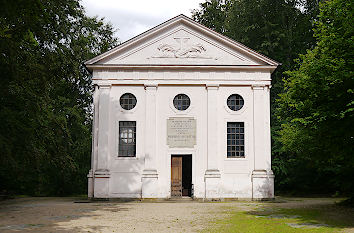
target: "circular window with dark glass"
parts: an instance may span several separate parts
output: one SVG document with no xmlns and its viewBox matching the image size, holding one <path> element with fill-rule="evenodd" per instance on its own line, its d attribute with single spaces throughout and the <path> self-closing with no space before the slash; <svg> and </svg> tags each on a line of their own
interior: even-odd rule
<svg viewBox="0 0 354 233">
<path fill-rule="evenodd" d="M 190 99 L 187 95 L 183 94 L 179 94 L 175 96 L 173 102 L 175 108 L 179 110 L 183 110 L 181 111 L 188 109 L 188 108 L 190 105 Z"/>
<path fill-rule="evenodd" d="M 122 108 L 126 110 L 130 110 L 134 108 L 135 107 L 137 102 L 136 98 L 133 94 L 129 93 L 127 93 L 123 94 L 120 98 L 120 104 Z"/>
<path fill-rule="evenodd" d="M 236 111 L 240 110 L 244 105 L 244 100 L 241 95 L 236 94 L 232 94 L 234 95 L 230 95 L 227 100 L 227 105 L 231 110 Z"/>
</svg>

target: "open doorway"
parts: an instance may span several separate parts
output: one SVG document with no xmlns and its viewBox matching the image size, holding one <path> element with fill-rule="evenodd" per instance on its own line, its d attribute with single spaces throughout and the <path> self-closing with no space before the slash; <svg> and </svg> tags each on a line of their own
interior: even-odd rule
<svg viewBox="0 0 354 233">
<path fill-rule="evenodd" d="M 183 197 L 181 196 L 191 197 L 192 195 L 192 156 L 193 155 L 190 154 L 186 155 L 172 155 L 171 158 L 171 197 Z"/>
</svg>

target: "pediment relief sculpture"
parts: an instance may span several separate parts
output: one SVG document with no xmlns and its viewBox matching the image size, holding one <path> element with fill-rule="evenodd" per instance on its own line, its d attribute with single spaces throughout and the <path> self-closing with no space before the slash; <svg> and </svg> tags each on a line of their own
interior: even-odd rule
<svg viewBox="0 0 354 233">
<path fill-rule="evenodd" d="M 207 50 L 203 44 L 199 43 L 191 44 L 187 41 L 191 38 L 185 37 L 176 37 L 178 38 L 173 38 L 175 39 L 177 43 L 175 44 L 166 44 L 168 43 L 160 44 L 157 48 L 158 52 L 157 54 L 152 56 L 152 58 L 191 58 L 210 59 L 214 59 L 206 54 Z M 217 58 L 213 58 L 216 60 L 217 60 Z"/>
</svg>

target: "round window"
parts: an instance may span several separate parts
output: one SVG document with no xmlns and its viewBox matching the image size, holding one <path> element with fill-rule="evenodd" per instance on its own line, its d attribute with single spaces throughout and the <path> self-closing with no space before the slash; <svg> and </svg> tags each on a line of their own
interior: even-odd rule
<svg viewBox="0 0 354 233">
<path fill-rule="evenodd" d="M 183 110 L 181 111 L 188 109 L 188 108 L 190 105 L 190 99 L 187 95 L 183 94 L 179 94 L 175 96 L 173 102 L 175 108 L 179 110 Z"/>
<path fill-rule="evenodd" d="M 136 98 L 133 94 L 129 93 L 127 93 L 123 94 L 120 98 L 120 104 L 122 108 L 126 110 L 130 110 L 134 108 L 135 107 L 137 102 Z"/>
<path fill-rule="evenodd" d="M 227 100 L 227 105 L 231 110 L 236 111 L 240 110 L 244 105 L 244 100 L 240 95 L 236 94 L 233 94 L 229 96 Z"/>
</svg>

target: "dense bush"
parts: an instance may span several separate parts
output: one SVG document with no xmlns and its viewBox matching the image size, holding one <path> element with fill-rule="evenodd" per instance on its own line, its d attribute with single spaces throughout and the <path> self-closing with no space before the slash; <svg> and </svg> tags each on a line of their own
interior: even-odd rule
<svg viewBox="0 0 354 233">
<path fill-rule="evenodd" d="M 63 195 L 86 192 L 86 175 L 89 169 L 91 146 L 91 95 L 92 89 L 90 77 L 82 62 L 113 47 L 117 42 L 113 35 L 112 26 L 105 23 L 100 19 L 87 17 L 78 0 L 55 0 L 51 1 L 39 0 L 18 0 L 16 1 L 3 1 L 0 10 L 0 83 L 1 87 L 0 94 L 1 103 L 0 108 L 0 192 L 36 195 Z"/>
</svg>

